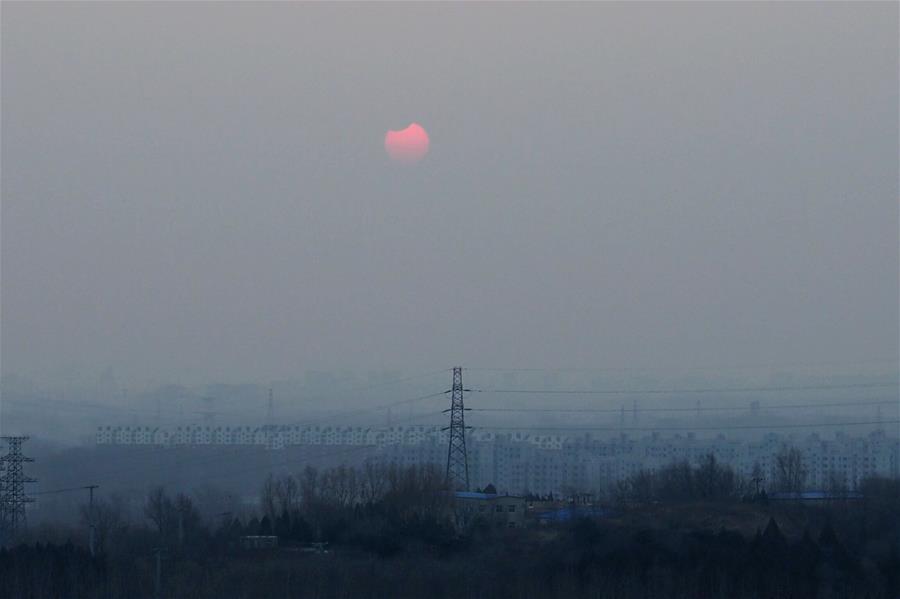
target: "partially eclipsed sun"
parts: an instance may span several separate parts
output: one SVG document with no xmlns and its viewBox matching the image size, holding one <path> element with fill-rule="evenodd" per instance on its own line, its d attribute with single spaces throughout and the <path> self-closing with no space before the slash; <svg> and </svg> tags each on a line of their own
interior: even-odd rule
<svg viewBox="0 0 900 599">
<path fill-rule="evenodd" d="M 412 123 L 405 129 L 398 131 L 389 130 L 385 135 L 384 146 L 390 158 L 396 162 L 407 164 L 418 162 L 429 150 L 429 138 L 427 132 L 418 123 Z"/>
</svg>

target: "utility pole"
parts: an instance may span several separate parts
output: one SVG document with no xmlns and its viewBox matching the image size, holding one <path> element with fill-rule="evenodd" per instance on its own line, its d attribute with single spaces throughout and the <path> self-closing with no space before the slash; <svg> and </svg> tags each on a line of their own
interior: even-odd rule
<svg viewBox="0 0 900 599">
<path fill-rule="evenodd" d="M 448 455 L 446 473 L 447 484 L 452 490 L 461 488 L 467 492 L 469 488 L 469 478 L 465 432 L 467 428 L 464 419 L 464 405 L 463 398 L 462 367 L 454 367 L 453 372 L 451 395 L 451 407 L 443 413 L 450 412 L 450 426 L 443 429 L 449 431 Z"/>
<path fill-rule="evenodd" d="M 95 489 L 99 488 L 99 485 L 89 485 L 85 487 L 89 492 L 89 507 L 88 511 L 89 523 L 89 547 L 91 556 L 94 557 L 96 553 L 96 523 L 93 504 L 94 494 Z"/>
<path fill-rule="evenodd" d="M 154 548 L 156 560 L 155 583 L 155 599 L 162 599 L 161 582 L 162 568 L 161 561 L 163 548 L 159 547 Z"/>
<path fill-rule="evenodd" d="M 26 525 L 26 504 L 34 502 L 34 498 L 25 495 L 25 484 L 37 482 L 36 479 L 26 476 L 23 469 L 23 463 L 35 461 L 23 455 L 21 451 L 22 444 L 30 438 L 26 436 L 7 436 L 2 438 L 7 442 L 8 453 L 0 459 L 6 472 L 0 477 L 0 486 L 2 486 L 2 495 L 0 495 L 0 503 L 3 519 L 0 523 L 11 535 Z"/>
</svg>

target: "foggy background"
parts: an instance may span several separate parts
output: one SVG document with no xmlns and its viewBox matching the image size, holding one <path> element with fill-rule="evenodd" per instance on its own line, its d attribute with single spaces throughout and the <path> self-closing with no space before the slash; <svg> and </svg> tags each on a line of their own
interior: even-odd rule
<svg viewBox="0 0 900 599">
<path fill-rule="evenodd" d="M 65 389 L 108 386 L 107 401 L 121 397 L 124 388 L 315 379 L 353 372 L 362 385 L 448 367 L 689 370 L 759 366 L 781 371 L 809 363 L 850 373 L 895 373 L 898 356 L 898 77 L 897 4 L 389 4 L 3 4 L 2 35 L 2 375 Z M 431 135 L 431 152 L 412 168 L 391 164 L 382 146 L 385 131 L 421 123 Z M 442 373 L 436 391 L 450 382 Z"/>
</svg>

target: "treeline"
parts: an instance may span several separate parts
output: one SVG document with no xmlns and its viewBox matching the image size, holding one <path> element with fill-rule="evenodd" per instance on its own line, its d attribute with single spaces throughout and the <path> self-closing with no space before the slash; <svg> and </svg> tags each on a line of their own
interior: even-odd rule
<svg viewBox="0 0 900 599">
<path fill-rule="evenodd" d="M 168 599 L 220 599 L 345 597 L 529 599 L 583 598 L 828 597 L 894 599 L 900 595 L 900 480 L 869 479 L 860 486 L 866 501 L 815 506 L 744 503 L 739 500 L 746 487 L 728 468 L 709 458 L 694 467 L 678 463 L 654 473 L 638 473 L 620 491 L 631 501 L 617 516 L 511 530 L 482 524 L 462 529 L 455 525 L 453 505 L 440 470 L 430 466 L 307 469 L 294 476 L 269 477 L 259 491 L 259 509 L 243 513 L 209 511 L 201 497 L 152 488 L 137 512 L 114 499 L 95 501 L 94 510 L 83 509 L 82 527 L 32 530 L 30 541 L 0 551 L 0 599 L 139 599 L 159 596 Z M 249 549 L 241 540 L 248 535 L 278 535 L 278 549 Z M 711 506 L 727 516 L 713 528 L 692 523 L 708 520 Z M 96 556 L 87 548 L 85 529 L 94 525 Z M 327 544 L 328 552 L 306 551 L 313 544 Z M 748 521 L 759 523 L 757 530 L 741 528 Z"/>
<path fill-rule="evenodd" d="M 685 460 L 677 461 L 655 470 L 643 470 L 615 483 L 610 491 L 611 498 L 620 503 L 653 501 L 661 502 L 712 501 L 742 500 L 765 498 L 768 491 L 792 493 L 802 492 L 807 488 L 808 471 L 801 450 L 785 445 L 775 454 L 771 471 L 767 473 L 757 464 L 748 478 L 741 477 L 729 465 L 719 462 L 713 454 L 706 455 L 695 465 Z M 848 484 L 836 476 L 832 476 L 824 490 L 835 495 L 846 494 L 849 490 Z"/>
<path fill-rule="evenodd" d="M 452 520 L 452 497 L 446 490 L 444 473 L 435 465 L 414 465 L 405 467 L 368 463 L 358 469 L 342 466 L 320 471 L 312 467 L 305 468 L 298 476 L 284 475 L 278 477 L 270 476 L 263 485 L 260 495 L 261 518 L 252 518 L 245 523 L 234 521 L 231 526 L 247 534 L 275 534 L 289 543 L 320 542 L 355 547 L 384 556 L 399 552 L 411 544 L 427 543 L 437 547 L 450 547 L 457 537 Z"/>
<path fill-rule="evenodd" d="M 900 562 L 896 549 L 876 556 L 848 547 L 828 522 L 816 533 L 806 530 L 798 539 L 788 539 L 773 518 L 765 528 L 748 538 L 734 531 L 676 530 L 641 528 L 624 530 L 589 520 L 582 520 L 544 549 L 547 558 L 534 557 L 550 586 L 557 580 L 577 597 L 733 597 L 741 598 L 896 597 Z"/>
<path fill-rule="evenodd" d="M 608 522 L 582 519 L 553 530 L 480 531 L 464 550 L 436 554 L 425 549 L 374 559 L 369 554 L 345 551 L 323 556 L 274 552 L 227 556 L 166 555 L 162 558 L 161 597 L 188 599 L 216 599 L 348 597 L 527 599 L 733 598 L 737 599 L 841 597 L 849 599 L 894 599 L 900 591 L 900 562 L 896 548 L 876 552 L 828 523 L 790 539 L 773 518 L 763 529 L 748 537 L 730 530 L 671 530 L 655 527 L 627 527 Z M 156 596 L 154 555 L 91 557 L 84 547 L 39 545 L 0 550 L 0 599 L 80 598 L 138 599 Z"/>
<path fill-rule="evenodd" d="M 210 513 L 197 497 L 183 493 L 171 494 L 161 487 L 150 489 L 138 515 L 129 510 L 126 503 L 118 498 L 96 500 L 91 508 L 85 504 L 81 509 L 81 531 L 93 529 L 96 554 L 116 554 L 152 551 L 153 547 L 165 547 L 172 554 L 221 555 L 238 550 L 242 536 L 277 535 L 281 546 L 297 546 L 314 542 L 343 544 L 384 555 L 395 553 L 414 543 L 451 544 L 457 537 L 452 521 L 452 496 L 446 492 L 442 470 L 432 465 L 417 465 L 405 467 L 368 464 L 359 469 L 341 466 L 321 471 L 309 466 L 298 475 L 269 476 L 259 491 L 259 509 L 236 513 L 229 511 Z M 59 531 L 51 532 L 49 538 L 60 541 Z M 83 541 L 87 535 L 80 531 L 76 537 Z"/>
<path fill-rule="evenodd" d="M 719 463 L 713 455 L 707 455 L 696 467 L 686 461 L 673 463 L 658 470 L 643 470 L 617 483 L 612 494 L 618 503 L 657 501 L 673 502 L 724 500 L 745 497 L 750 491 L 751 487 L 734 472 L 729 466 Z"/>
</svg>

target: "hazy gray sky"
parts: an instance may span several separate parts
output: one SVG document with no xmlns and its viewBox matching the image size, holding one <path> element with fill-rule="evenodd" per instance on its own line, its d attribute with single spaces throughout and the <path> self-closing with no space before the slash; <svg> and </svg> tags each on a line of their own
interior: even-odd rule
<svg viewBox="0 0 900 599">
<path fill-rule="evenodd" d="M 424 368 L 453 366 L 592 367 L 684 367 L 898 359 L 898 4 L 274 4 L 270 3 L 2 4 L 2 369 L 34 376 L 111 366 L 122 380 L 262 380 L 330 368 Z M 411 169 L 390 164 L 382 146 L 384 132 L 419 121 L 431 135 L 431 153 Z"/>
</svg>

